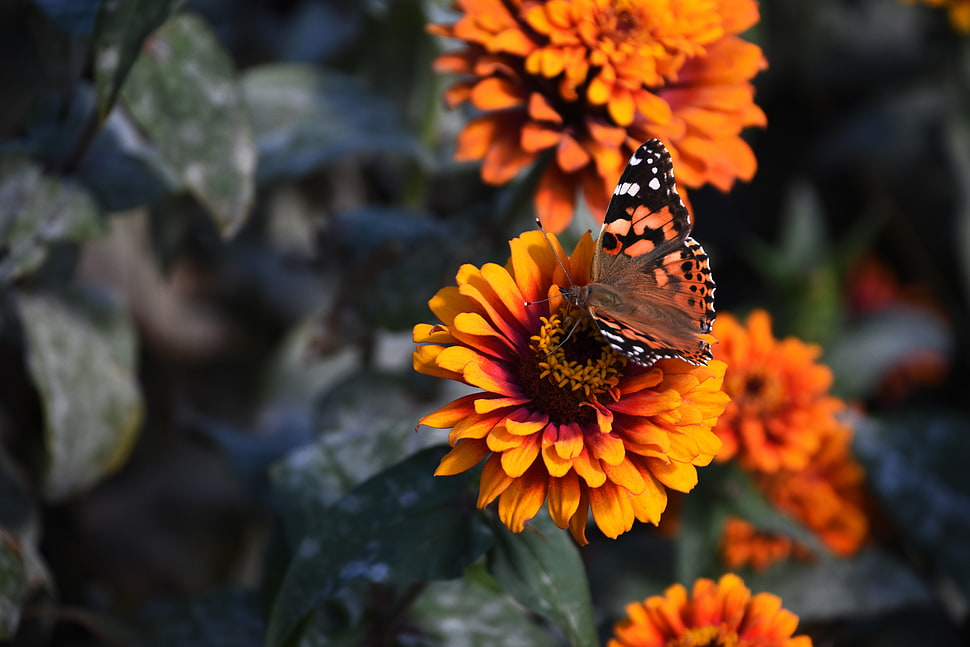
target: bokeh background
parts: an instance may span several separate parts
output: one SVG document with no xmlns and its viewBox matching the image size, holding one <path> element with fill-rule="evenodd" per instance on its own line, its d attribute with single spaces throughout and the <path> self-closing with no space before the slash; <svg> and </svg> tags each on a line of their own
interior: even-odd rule
<svg viewBox="0 0 970 647">
<path fill-rule="evenodd" d="M 433 319 L 426 302 L 465 263 L 506 262 L 509 239 L 534 226 L 529 172 L 501 187 L 481 182 L 478 163 L 454 162 L 455 141 L 472 113 L 443 107 L 442 92 L 453 79 L 432 72 L 432 60 L 450 44 L 427 33 L 427 24 L 455 19 L 446 2 L 397 0 L 190 0 L 186 1 L 5 0 L 0 11 L 0 632 L 18 644 L 261 645 L 287 612 L 286 645 L 564 645 L 575 637 L 471 558 L 469 569 L 412 577 L 420 586 L 364 577 L 340 586 L 320 576 L 298 592 L 281 585 L 304 538 L 319 537 L 330 550 L 370 531 L 346 523 L 335 506 L 345 492 L 411 456 L 396 479 L 429 480 L 435 461 L 417 452 L 446 442 L 445 431 L 414 428 L 417 419 L 463 391 L 411 370 L 411 327 Z M 744 131 L 757 159 L 757 175 L 726 194 L 708 186 L 690 190 L 696 237 L 712 257 L 719 312 L 770 311 L 776 333 L 820 344 L 836 379 L 832 391 L 854 410 L 854 449 L 873 499 L 871 544 L 852 559 L 791 560 L 744 576 L 750 587 L 779 594 L 817 645 L 966 645 L 970 588 L 970 412 L 967 407 L 970 274 L 970 37 L 942 6 L 893 0 L 767 0 L 746 38 L 762 47 L 769 67 L 753 80 L 768 127 Z M 716 575 L 719 532 L 694 513 L 674 535 L 641 525 L 615 541 L 595 535 L 580 552 L 566 540 L 553 553 L 586 565 L 595 631 L 604 639 L 626 604 L 698 575 Z M 754 491 L 706 487 L 703 469 L 697 499 L 750 511 Z M 563 238 L 573 242 L 602 217 L 580 206 Z M 389 502 L 372 519 L 394 516 Z M 439 537 L 457 531 L 440 519 Z M 418 550 L 406 559 L 435 561 Z"/>
</svg>

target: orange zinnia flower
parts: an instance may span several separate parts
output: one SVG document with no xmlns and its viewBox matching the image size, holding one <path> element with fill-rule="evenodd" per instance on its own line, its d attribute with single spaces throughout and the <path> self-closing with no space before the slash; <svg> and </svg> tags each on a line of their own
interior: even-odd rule
<svg viewBox="0 0 970 647">
<path fill-rule="evenodd" d="M 795 471 L 805 468 L 813 454 L 819 451 L 822 439 L 843 425 L 836 416 L 846 408 L 842 401 L 829 395 L 833 377 L 829 368 L 817 362 L 822 348 L 790 337 L 779 341 L 772 335 L 770 316 L 761 309 L 751 314 L 745 327 L 729 314 L 719 314 L 712 330 L 720 342 L 713 350 L 715 358 L 725 361 L 730 368 L 726 373 L 724 387 L 732 400 L 714 430 L 725 443 L 717 459 L 724 461 L 736 456 L 744 467 L 763 472 L 773 472 L 783 469 Z"/>
<path fill-rule="evenodd" d="M 788 558 L 794 552 L 803 556 L 801 549 L 788 535 L 761 531 L 752 524 L 738 517 L 729 517 L 725 522 L 722 534 L 720 550 L 723 561 L 728 568 L 735 569 L 748 566 L 757 571 L 764 571 L 771 566 Z"/>
<path fill-rule="evenodd" d="M 826 547 L 838 556 L 848 557 L 856 553 L 868 539 L 869 525 L 866 509 L 869 504 L 864 485 L 864 472 L 849 450 L 850 433 L 848 428 L 840 428 L 823 438 L 821 448 L 812 458 L 808 467 L 804 470 L 756 474 L 755 478 L 759 487 L 774 505 L 813 532 Z M 732 518 L 725 525 L 721 542 L 721 551 L 725 564 L 732 569 L 748 565 L 760 571 L 792 555 L 803 560 L 812 558 L 812 553 L 808 548 L 783 535 L 761 531 L 744 520 Z"/>
<path fill-rule="evenodd" d="M 931 5 L 935 7 L 945 7 L 948 9 L 950 22 L 954 29 L 964 34 L 970 34 L 970 0 L 920 0 L 925 4 Z M 907 3 L 911 4 L 916 0 L 905 0 Z"/>
<path fill-rule="evenodd" d="M 510 241 L 511 257 L 506 265 L 463 266 L 456 277 L 458 285 L 444 288 L 428 303 L 441 324 L 414 326 L 414 367 L 419 372 L 451 379 L 482 389 L 421 418 L 418 424 L 451 429 L 449 440 L 453 448 L 442 460 L 435 474 L 450 475 L 465 471 L 487 458 L 481 478 L 478 506 L 483 508 L 498 497 L 498 517 L 514 532 L 520 532 L 546 500 L 551 518 L 583 544 L 589 510 L 602 533 L 614 538 L 630 529 L 635 519 L 656 524 L 667 504 L 667 488 L 687 492 L 697 483 L 696 467 L 711 463 L 721 444 L 711 430 L 728 399 L 721 389 L 725 363 L 714 360 L 707 366 L 693 366 L 679 360 L 663 360 L 648 368 L 632 364 L 608 345 L 585 314 L 571 309 L 556 286 L 568 284 L 554 254 L 560 257 L 573 282 L 586 284 L 595 244 L 587 233 L 569 258 L 564 255 L 555 237 L 532 231 Z M 550 301 L 529 306 L 523 304 L 549 297 Z"/>
<path fill-rule="evenodd" d="M 628 616 L 613 627 L 615 637 L 608 642 L 607 647 L 685 647 L 705 645 L 728 645 L 750 647 L 811 647 L 812 643 L 808 636 L 793 636 L 798 624 L 798 616 L 781 607 L 781 599 L 769 593 L 752 594 L 737 575 L 725 574 L 717 583 L 708 579 L 698 579 L 689 598 L 686 588 L 680 584 L 669 587 L 662 596 L 652 596 L 643 601 L 629 604 L 626 608 Z"/>
<path fill-rule="evenodd" d="M 851 432 L 848 427 L 839 427 L 823 438 L 819 450 L 813 455 L 808 467 L 797 471 L 784 470 L 771 474 L 763 474 L 756 477 L 760 487 L 775 505 L 813 531 L 826 546 L 836 554 L 843 557 L 851 556 L 862 546 L 868 535 L 868 520 L 865 510 L 867 499 L 864 487 L 864 471 L 850 451 Z"/>
<path fill-rule="evenodd" d="M 723 387 L 732 399 L 714 429 L 724 444 L 717 460 L 736 458 L 753 476 L 758 487 L 774 505 L 814 532 L 830 550 L 844 557 L 856 553 L 868 536 L 868 522 L 865 512 L 864 472 L 850 452 L 851 430 L 840 416 L 847 411 L 844 402 L 828 394 L 832 381 L 831 370 L 816 361 L 822 349 L 791 337 L 779 341 L 772 334 L 770 316 L 760 309 L 751 314 L 745 327 L 729 314 L 720 314 L 713 328 L 719 342 L 713 355 L 728 364 Z M 807 549 L 783 537 L 728 522 L 722 540 L 722 553 L 730 567 L 749 564 L 761 569 L 793 552 L 802 558 L 810 555 Z"/>
<path fill-rule="evenodd" d="M 482 178 L 491 184 L 505 183 L 547 150 L 554 161 L 542 173 L 535 201 L 538 214 L 550 231 L 561 231 L 572 218 L 577 188 L 581 188 L 592 213 L 604 213 L 617 175 L 640 142 L 657 136 L 667 144 L 678 170 L 678 182 L 691 188 L 711 183 L 726 192 L 736 179 L 751 179 L 757 167 L 753 154 L 739 134 L 745 126 L 765 126 L 765 114 L 754 104 L 751 78 L 766 65 L 760 48 L 736 36 L 759 20 L 756 0 L 666 0 L 659 2 L 589 0 L 530 2 L 519 0 L 455 0 L 463 16 L 453 25 L 431 25 L 430 32 L 464 41 L 465 47 L 438 57 L 435 70 L 460 74 L 462 78 L 446 92 L 446 101 L 452 107 L 468 101 L 485 114 L 472 121 L 458 138 L 457 160 L 483 160 Z"/>
</svg>

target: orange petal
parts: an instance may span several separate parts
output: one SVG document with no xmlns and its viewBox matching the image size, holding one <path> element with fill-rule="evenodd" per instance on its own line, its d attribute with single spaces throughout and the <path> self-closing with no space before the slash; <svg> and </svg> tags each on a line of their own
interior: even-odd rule
<svg viewBox="0 0 970 647">
<path fill-rule="evenodd" d="M 474 415 L 474 403 L 482 395 L 478 394 L 471 394 L 461 397 L 453 401 L 434 412 L 421 417 L 418 424 L 441 429 L 450 428 L 462 420 Z"/>
<path fill-rule="evenodd" d="M 643 491 L 631 499 L 635 517 L 642 522 L 658 524 L 667 505 L 668 497 L 666 489 L 648 473 L 643 475 L 644 483 Z"/>
<path fill-rule="evenodd" d="M 525 524 L 535 516 L 545 499 L 546 495 L 546 479 L 541 474 L 534 470 L 521 477 L 513 479 L 511 483 L 500 496 L 498 511 L 500 519 L 512 532 L 517 533 L 524 530 Z"/>
<path fill-rule="evenodd" d="M 622 440 L 617 436 L 611 433 L 593 433 L 587 435 L 585 439 L 585 443 L 595 458 L 606 463 L 613 465 L 617 465 L 625 459 L 625 450 Z"/>
<path fill-rule="evenodd" d="M 493 77 L 482 80 L 472 88 L 471 95 L 472 101 L 477 108 L 486 111 L 501 110 L 524 104 L 524 98 L 521 94 L 521 90 L 513 84 L 506 80 Z"/>
<path fill-rule="evenodd" d="M 500 456 L 494 453 L 486 462 L 481 475 L 477 505 L 478 508 L 484 508 L 497 497 L 502 494 L 513 481 L 502 469 Z"/>
<path fill-rule="evenodd" d="M 553 233 L 558 233 L 565 229 L 573 217 L 576 194 L 576 185 L 565 173 L 551 165 L 541 177 L 536 190 L 535 205 L 537 214 L 546 230 Z"/>
<path fill-rule="evenodd" d="M 578 476 L 574 473 L 570 472 L 562 478 L 556 478 L 550 479 L 548 491 L 548 510 L 553 521 L 559 528 L 566 528 L 570 520 L 579 508 L 581 497 L 581 488 Z"/>
<path fill-rule="evenodd" d="M 451 344 L 456 342 L 455 338 L 448 332 L 448 327 L 441 324 L 416 324 L 413 329 L 412 334 L 412 340 L 416 343 Z"/>
<path fill-rule="evenodd" d="M 568 173 L 575 172 L 589 164 L 591 159 L 589 154 L 576 139 L 567 134 L 563 134 L 556 150 L 556 160 L 559 167 Z"/>
<path fill-rule="evenodd" d="M 490 452 L 484 441 L 469 439 L 459 443 L 442 458 L 435 472 L 435 476 L 446 476 L 455 475 L 467 471 L 482 461 Z"/>
<path fill-rule="evenodd" d="M 682 492 L 689 492 L 697 483 L 697 470 L 693 465 L 671 461 L 667 463 L 653 459 L 647 459 L 651 472 L 655 477 L 659 481 L 671 489 Z"/>
<path fill-rule="evenodd" d="M 567 423 L 559 426 L 555 447 L 556 452 L 562 459 L 572 459 L 579 455 L 583 449 L 584 445 L 584 436 L 582 430 L 578 425 L 571 423 Z"/>
<path fill-rule="evenodd" d="M 514 478 L 521 477 L 535 462 L 540 450 L 540 445 L 539 438 L 536 436 L 523 438 L 520 445 L 506 450 L 502 452 L 501 457 L 502 467 L 509 476 Z"/>
<path fill-rule="evenodd" d="M 577 474 L 585 480 L 587 485 L 592 488 L 596 488 L 602 486 L 606 481 L 606 475 L 601 465 L 599 460 L 591 456 L 588 449 L 584 449 L 578 456 L 573 459 L 573 467 Z"/>
<path fill-rule="evenodd" d="M 424 345 L 416 348 L 412 355 L 412 360 L 414 371 L 424 374 L 458 381 L 462 380 L 460 373 L 440 368 L 436 363 L 436 359 L 445 348 L 441 346 L 431 345 Z"/>
<path fill-rule="evenodd" d="M 604 486 L 592 489 L 589 492 L 591 510 L 597 526 L 606 537 L 615 538 L 631 529 L 634 521 L 634 515 L 629 493 L 622 489 L 607 482 Z"/>
<path fill-rule="evenodd" d="M 604 461 L 603 466 L 605 472 L 609 480 L 615 484 L 625 488 L 633 495 L 638 495 L 644 490 L 645 482 L 637 468 L 628 460 L 624 460 L 618 464 L 612 465 Z"/>
<path fill-rule="evenodd" d="M 624 89 L 616 89 L 608 104 L 608 112 L 616 124 L 623 126 L 629 126 L 633 121 L 635 113 L 635 104 L 632 97 L 628 91 Z"/>
<path fill-rule="evenodd" d="M 549 128 L 533 122 L 529 122 L 523 126 L 521 133 L 521 145 L 524 150 L 534 154 L 556 145 L 563 139 L 563 133 L 559 130 Z"/>
<path fill-rule="evenodd" d="M 559 124 L 563 123 L 562 116 L 555 110 L 544 96 L 538 92 L 534 92 L 529 96 L 528 109 L 529 116 L 536 121 L 545 122 L 550 122 L 554 124 Z"/>
</svg>

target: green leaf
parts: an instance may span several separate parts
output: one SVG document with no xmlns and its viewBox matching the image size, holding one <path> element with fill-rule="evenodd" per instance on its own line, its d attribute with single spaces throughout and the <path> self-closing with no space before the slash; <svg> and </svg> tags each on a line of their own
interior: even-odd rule
<svg viewBox="0 0 970 647">
<path fill-rule="evenodd" d="M 44 481 L 45 497 L 51 501 L 62 500 L 92 485 L 121 466 L 129 455 L 142 420 L 143 406 L 135 375 L 136 352 L 134 331 L 125 313 L 117 303 L 100 295 L 78 291 L 57 296 L 49 294 L 20 294 L 17 302 L 27 341 L 27 365 L 32 378 L 40 393 L 45 416 L 45 438 L 48 463 Z"/>
<path fill-rule="evenodd" d="M 499 524 L 495 524 L 495 544 L 489 555 L 489 569 L 505 590 L 527 607 L 558 625 L 574 647 L 599 645 L 589 590 L 584 565 L 577 548 L 568 532 L 558 528 L 544 513 L 531 520 L 523 533 L 512 533 Z"/>
<path fill-rule="evenodd" d="M 469 474 L 450 477 L 434 477 L 433 473 L 445 450 L 439 447 L 420 452 L 370 479 L 347 494 L 331 507 L 319 509 L 309 533 L 299 544 L 272 608 L 267 644 L 271 646 L 282 645 L 315 605 L 336 594 L 353 582 L 408 583 L 459 577 L 466 566 L 482 555 L 492 541 L 491 531 L 471 502 L 463 500 L 470 480 Z"/>
<path fill-rule="evenodd" d="M 427 412 L 427 403 L 416 405 L 411 391 L 403 380 L 396 376 L 369 371 L 352 373 L 335 362 L 326 366 L 319 362 L 313 367 L 329 369 L 332 377 L 341 380 L 337 386 L 315 400 L 315 423 L 319 431 L 317 442 L 301 447 L 273 465 L 270 476 L 282 508 L 281 513 L 290 536 L 299 539 L 309 532 L 315 518 L 354 487 L 407 456 L 442 441 L 442 437 L 428 430 L 415 434 L 414 423 L 421 414 Z M 305 369 L 302 382 L 304 387 L 325 376 L 321 373 L 314 375 Z M 290 379 L 284 380 L 279 391 L 296 392 Z"/>
<path fill-rule="evenodd" d="M 921 549 L 940 577 L 951 579 L 966 595 L 970 595 L 970 552 L 966 548 L 966 538 L 970 536 L 970 471 L 966 467 L 966 458 L 970 453 L 970 418 L 963 414 L 926 411 L 898 415 L 881 422 L 863 418 L 855 424 L 854 450 L 866 468 L 869 485 L 883 504 L 883 509 L 895 521 L 898 532 Z"/>
<path fill-rule="evenodd" d="M 177 174 L 188 190 L 207 210 L 225 236 L 231 236 L 244 224 L 253 200 L 253 175 L 256 163 L 256 152 L 241 95 L 229 57 L 203 22 L 194 16 L 180 15 L 169 21 L 146 41 L 145 49 L 133 66 L 122 92 L 136 121 L 152 137 L 161 157 Z"/>
<path fill-rule="evenodd" d="M 784 607 L 795 613 L 803 621 L 874 616 L 907 607 L 933 604 L 933 594 L 922 580 L 895 558 L 877 548 L 864 549 L 852 559 L 825 558 L 812 563 L 785 562 L 762 573 L 745 574 L 745 584 L 754 591 L 768 591 L 783 598 Z"/>
<path fill-rule="evenodd" d="M 10 640 L 16 632 L 20 620 L 21 606 L 28 592 L 27 579 L 27 574 L 22 554 L 17 541 L 5 531 L 0 528 L 0 640 Z"/>
<path fill-rule="evenodd" d="M 147 37 L 165 22 L 182 0 L 105 0 L 101 5 L 97 17 L 92 49 L 98 112 L 101 120 L 107 117 L 127 76 Z"/>
<path fill-rule="evenodd" d="M 553 647 L 559 643 L 552 635 L 538 626 L 525 609 L 504 593 L 487 573 L 479 573 L 474 565 L 468 569 L 475 574 L 453 581 L 432 583 L 413 606 L 410 616 L 420 629 L 423 636 L 428 636 L 438 644 L 449 647 L 492 647 L 498 645 L 505 647 Z"/>
<path fill-rule="evenodd" d="M 79 241 L 91 238 L 104 232 L 105 226 L 91 199 L 83 189 L 66 181 L 44 177 L 39 168 L 26 161 L 7 160 L 0 163 L 0 242 L 0 282 L 9 282 L 34 270 L 47 258 L 49 249 L 53 244 L 64 241 Z"/>
<path fill-rule="evenodd" d="M 301 177 L 327 162 L 349 154 L 398 152 L 414 155 L 418 150 L 417 142 L 407 130 L 396 107 L 354 78 L 306 65 L 282 64 L 258 67 L 248 71 L 243 77 L 242 83 L 259 151 L 258 180 L 264 182 L 286 177 Z"/>
</svg>

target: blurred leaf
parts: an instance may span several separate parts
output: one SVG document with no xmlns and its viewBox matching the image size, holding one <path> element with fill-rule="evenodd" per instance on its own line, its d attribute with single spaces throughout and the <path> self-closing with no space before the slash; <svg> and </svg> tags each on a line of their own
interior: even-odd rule
<svg viewBox="0 0 970 647">
<path fill-rule="evenodd" d="M 599 645 L 584 564 L 577 548 L 568 532 L 557 527 L 544 513 L 530 521 L 522 533 L 512 533 L 499 523 L 495 523 L 495 544 L 489 554 L 489 569 L 505 590 L 527 607 L 558 625 L 574 647 Z"/>
<path fill-rule="evenodd" d="M 788 191 L 783 212 L 780 239 L 776 244 L 753 240 L 750 257 L 759 259 L 754 269 L 786 300 L 787 314 L 785 321 L 790 323 L 788 332 L 813 341 L 823 341 L 835 327 L 839 312 L 842 295 L 835 264 L 835 249 L 831 244 L 826 228 L 825 215 L 817 191 L 804 180 L 794 184 Z"/>
<path fill-rule="evenodd" d="M 61 28 L 73 34 L 84 35 L 90 34 L 93 29 L 101 0 L 31 0 L 37 6 L 54 22 Z"/>
<path fill-rule="evenodd" d="M 350 374 L 341 361 L 330 367 L 340 381 L 335 388 L 316 400 L 316 413 L 312 424 L 317 426 L 318 440 L 293 452 L 271 468 L 271 478 L 281 506 L 283 518 L 290 536 L 297 540 L 309 532 L 315 518 L 354 487 L 405 457 L 442 441 L 441 437 L 427 431 L 415 433 L 414 422 L 428 409 L 413 402 L 413 395 L 401 378 L 369 371 Z"/>
<path fill-rule="evenodd" d="M 259 597 L 257 593 L 235 589 L 221 589 L 209 593 L 200 599 L 155 614 L 151 621 L 147 639 L 139 642 L 144 647 L 166 647 L 174 645 L 181 647 L 210 647 L 215 644 L 228 647 L 262 647 L 265 643 L 265 625 Z"/>
<path fill-rule="evenodd" d="M 423 636 L 430 636 L 434 644 L 450 647 L 492 647 L 499 645 L 506 647 L 554 647 L 558 643 L 549 632 L 540 628 L 524 609 L 510 598 L 487 573 L 479 572 L 474 564 L 461 580 L 432 583 L 414 605 L 410 616 L 419 627 Z"/>
<path fill-rule="evenodd" d="M 144 136 L 127 112 L 115 109 L 108 116 L 95 136 L 82 159 L 78 172 L 79 179 L 90 189 L 103 210 L 110 212 L 125 211 L 135 207 L 152 204 L 182 188 L 182 182 L 173 169 L 162 160 L 158 152 Z"/>
<path fill-rule="evenodd" d="M 824 360 L 835 374 L 835 390 L 843 397 L 853 399 L 871 396 L 891 371 L 912 356 L 927 352 L 945 358 L 951 356 L 954 344 L 953 335 L 947 324 L 934 311 L 900 308 L 881 310 L 876 314 L 845 330 L 835 339 L 826 344 Z"/>
<path fill-rule="evenodd" d="M 101 121 L 107 116 L 128 73 L 139 54 L 146 38 L 165 22 L 182 0 L 104 0 L 98 13 L 93 45 L 93 66 L 97 96 L 98 113 Z"/>
<path fill-rule="evenodd" d="M 804 621 L 871 616 L 888 613 L 905 607 L 932 604 L 934 594 L 914 573 L 890 555 L 876 548 L 867 548 L 851 559 L 825 558 L 809 564 L 790 561 L 777 565 L 762 573 L 745 574 L 745 583 L 754 591 L 768 591 L 782 598 L 785 606 Z"/>
<path fill-rule="evenodd" d="M 410 330 L 414 322 L 427 318 L 427 298 L 415 298 L 416 289 L 426 286 L 429 299 L 445 278 L 453 260 L 448 248 L 456 231 L 446 223 L 433 220 L 424 213 L 397 208 L 368 207 L 340 214 L 332 220 L 330 230 L 333 240 L 347 255 L 347 263 L 343 264 L 345 293 L 354 305 L 353 310 L 362 314 L 370 324 L 396 330 Z"/>
<path fill-rule="evenodd" d="M 0 534 L 4 543 L 3 550 L 15 552 L 15 560 L 20 564 L 15 566 L 13 575 L 5 567 L 0 567 L 0 614 L 0 636 L 3 636 L 3 627 L 9 627 L 5 619 L 9 617 L 10 609 L 8 605 L 18 604 L 14 598 L 22 600 L 38 591 L 53 592 L 53 581 L 46 563 L 40 553 L 41 523 L 37 508 L 29 491 L 26 477 L 15 463 L 9 458 L 4 450 L 0 447 Z M 13 586 L 18 580 L 23 590 L 21 594 L 17 594 Z"/>
<path fill-rule="evenodd" d="M 8 160 L 0 163 L 0 246 L 0 282 L 9 282 L 34 270 L 46 259 L 50 246 L 61 241 L 79 241 L 91 238 L 105 231 L 104 223 L 87 193 L 79 187 L 66 181 L 43 177 L 39 168 L 27 162 Z"/>
<path fill-rule="evenodd" d="M 244 224 L 253 200 L 253 173 L 256 162 L 256 151 L 231 60 L 202 21 L 194 16 L 180 15 L 169 21 L 146 41 L 144 50 L 133 66 L 122 92 L 136 120 L 152 138 L 163 160 L 176 171 L 187 188 L 207 209 L 225 236 L 231 236 Z"/>
<path fill-rule="evenodd" d="M 26 573 L 21 551 L 15 539 L 2 529 L 0 529 L 0 640 L 10 640 L 16 632 L 20 620 L 21 606 L 28 592 Z"/>
<path fill-rule="evenodd" d="M 307 65 L 281 64 L 263 66 L 248 70 L 241 81 L 259 153 L 257 177 L 261 183 L 287 177 L 301 177 L 328 162 L 349 154 L 372 153 L 384 154 L 393 153 L 418 154 L 418 144 L 405 127 L 395 106 L 356 79 Z"/>
<path fill-rule="evenodd" d="M 464 569 L 487 549 L 492 540 L 491 530 L 471 503 L 463 502 L 470 479 L 469 474 L 434 478 L 433 473 L 445 449 L 432 448 L 414 455 L 363 483 L 333 505 L 318 510 L 313 527 L 297 548 L 272 609 L 267 644 L 271 646 L 282 645 L 300 622 L 317 604 L 356 581 L 383 583 L 407 583 L 459 577 Z"/>
<path fill-rule="evenodd" d="M 121 466 L 129 455 L 142 420 L 143 406 L 135 375 L 136 352 L 134 331 L 125 313 L 118 304 L 94 293 L 66 292 L 59 296 L 47 294 L 20 294 L 18 306 L 27 340 L 27 363 L 32 379 L 40 393 L 45 415 L 45 437 L 48 462 L 44 486 L 45 497 L 52 501 L 62 500 L 92 485 Z"/>
<path fill-rule="evenodd" d="M 765 532 L 785 535 L 807 546 L 818 556 L 828 552 L 814 534 L 784 514 L 767 500 L 748 474 L 734 464 L 707 466 L 701 472 L 698 486 L 684 497 L 681 519 L 681 528 L 677 538 L 677 580 L 683 582 L 690 582 L 701 576 L 713 577 L 719 570 L 719 546 L 725 521 L 730 516 L 740 517 Z"/>
<path fill-rule="evenodd" d="M 966 457 L 970 455 L 970 418 L 964 415 L 928 411 L 921 413 L 914 412 L 882 421 L 863 419 L 856 423 L 854 450 L 867 471 L 869 485 L 883 504 L 883 509 L 895 522 L 899 532 L 924 551 L 940 577 L 952 579 L 965 595 L 970 595 L 970 553 L 966 549 L 966 538 L 970 536 L 970 471 L 966 467 Z"/>
</svg>

